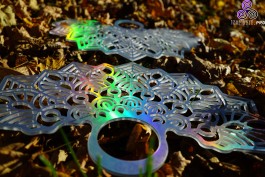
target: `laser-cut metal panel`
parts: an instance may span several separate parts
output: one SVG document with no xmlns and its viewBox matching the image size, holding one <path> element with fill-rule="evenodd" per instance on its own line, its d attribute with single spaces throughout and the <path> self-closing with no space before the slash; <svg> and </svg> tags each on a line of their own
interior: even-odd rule
<svg viewBox="0 0 265 177">
<path fill-rule="evenodd" d="M 36 78 L 38 76 L 31 76 L 20 75 L 16 76 L 9 76 L 4 78 L 0 84 L 0 90 L 7 90 L 19 88 L 30 88 L 32 84 Z"/>
<path fill-rule="evenodd" d="M 53 28 L 54 27 L 51 31 L 50 29 L 50 34 L 61 36 L 65 36 L 69 34 L 71 27 L 69 27 L 73 24 L 80 23 L 76 20 L 72 19 L 67 19 L 69 20 L 64 20 L 52 23 Z"/>
<path fill-rule="evenodd" d="M 127 20 L 120 20 L 116 21 L 114 26 L 106 28 L 106 35 L 102 43 L 102 47 L 105 53 L 108 54 L 118 54 L 133 61 L 135 61 L 147 56 L 150 57 L 154 58 L 158 58 L 162 56 L 163 49 L 161 45 L 156 40 L 156 38 L 153 33 L 149 30 L 144 29 L 143 25 L 141 23 L 133 21 Z M 134 29 L 125 28 L 120 26 L 119 25 L 123 23 L 128 23 L 133 24 L 138 26 L 138 28 Z"/>
<path fill-rule="evenodd" d="M 243 151 L 265 151 L 265 121 L 258 116 L 255 105 L 251 100 L 224 95 L 217 87 L 202 84 L 194 77 L 188 74 L 169 74 L 160 69 L 148 69 L 133 63 L 117 66 L 103 64 L 96 66 L 90 66 L 78 63 L 72 63 L 58 71 L 45 71 L 35 76 L 8 76 L 0 83 L 0 128 L 8 130 L 18 130 L 30 135 L 55 132 L 60 126 L 88 123 L 93 127 L 88 144 L 88 148 L 91 158 L 96 162 L 98 155 L 102 157 L 103 167 L 112 173 L 119 175 L 137 175 L 140 167 L 145 167 L 146 159 L 135 161 L 126 161 L 115 158 L 109 155 L 100 148 L 97 140 L 100 129 L 109 123 L 115 121 L 128 120 L 141 122 L 151 126 L 158 136 L 159 144 L 158 148 L 153 155 L 154 163 L 153 170 L 157 170 L 165 161 L 168 151 L 166 139 L 166 132 L 171 131 L 179 135 L 190 137 L 194 139 L 203 147 L 222 152 L 228 152 L 236 150 Z M 123 166 L 117 165 L 122 162 Z"/>
<path fill-rule="evenodd" d="M 75 22 L 70 19 L 67 27 L 67 20 L 55 23 L 55 28 L 51 30 L 51 34 L 53 34 L 61 36 L 66 35 L 68 40 L 73 41 L 77 43 L 78 49 L 83 50 L 100 50 L 106 54 L 118 54 L 132 61 L 138 60 L 144 57 L 149 57 L 158 59 L 163 56 L 175 56 L 183 58 L 185 50 L 189 50 L 193 47 L 197 47 L 199 39 L 190 33 L 179 30 L 171 30 L 163 28 L 159 29 L 144 29 L 144 25 L 136 21 L 126 20 L 117 20 L 114 25 L 115 26 L 102 25 L 98 22 L 94 20 L 90 20 L 82 22 Z M 137 26 L 133 29 L 120 26 L 123 24 L 128 24 Z"/>
</svg>

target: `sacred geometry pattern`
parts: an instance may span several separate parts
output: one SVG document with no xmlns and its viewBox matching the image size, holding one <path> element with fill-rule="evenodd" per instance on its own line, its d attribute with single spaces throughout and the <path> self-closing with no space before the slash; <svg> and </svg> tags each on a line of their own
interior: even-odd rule
<svg viewBox="0 0 265 177">
<path fill-rule="evenodd" d="M 100 50 L 108 55 L 113 54 L 118 54 L 132 61 L 138 60 L 144 57 L 159 58 L 163 56 L 175 56 L 183 58 L 184 56 L 184 52 L 198 45 L 199 38 L 195 37 L 190 33 L 179 30 L 171 30 L 163 28 L 159 29 L 144 29 L 143 24 L 135 21 L 127 20 L 119 20 L 115 22 L 114 26 L 103 25 L 94 20 L 81 21 L 69 20 L 65 20 L 63 21 L 54 23 L 55 28 L 50 31 L 51 34 L 62 36 L 66 36 L 66 39 L 77 43 L 78 49 L 83 50 Z M 132 29 L 127 27 L 121 27 L 126 24 L 137 27 Z"/>
<path fill-rule="evenodd" d="M 242 9 L 237 12 L 237 15 L 238 19 L 248 19 L 246 18 L 252 19 L 256 19 L 258 16 L 258 12 L 254 9 L 250 8 L 252 7 L 252 3 L 251 0 L 244 0 L 242 3 Z"/>
<path fill-rule="evenodd" d="M 117 66 L 106 64 L 95 66 L 86 65 L 78 63 L 72 63 L 58 71 L 45 71 L 35 76 L 8 76 L 0 83 L 0 129 L 20 131 L 29 135 L 48 133 L 53 133 L 63 126 L 89 123 L 92 127 L 91 135 L 88 141 L 88 150 L 91 157 L 95 162 L 101 156 L 102 167 L 114 174 L 123 176 L 130 175 L 137 175 L 140 167 L 145 170 L 146 159 L 131 161 L 122 160 L 111 156 L 101 149 L 98 143 L 98 134 L 103 127 L 114 121 L 128 120 L 142 123 L 150 126 L 158 137 L 158 147 L 152 156 L 153 160 L 153 170 L 160 168 L 166 159 L 168 152 L 168 146 L 166 140 L 166 132 L 171 131 L 178 135 L 190 137 L 196 140 L 200 146 L 220 152 L 225 153 L 233 151 L 265 151 L 265 120 L 258 115 L 255 105 L 252 101 L 242 98 L 229 96 L 221 92 L 216 86 L 204 85 L 191 75 L 187 74 L 170 74 L 160 69 L 148 69 L 134 63 Z"/>
</svg>

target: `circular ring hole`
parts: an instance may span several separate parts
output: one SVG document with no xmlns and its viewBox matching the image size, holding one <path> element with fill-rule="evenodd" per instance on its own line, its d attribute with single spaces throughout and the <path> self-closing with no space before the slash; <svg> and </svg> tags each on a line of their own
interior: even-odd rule
<svg viewBox="0 0 265 177">
<path fill-rule="evenodd" d="M 123 120 L 119 121 L 115 121 L 103 127 L 100 131 L 98 135 L 98 142 L 101 148 L 108 154 L 116 158 L 123 160 L 128 160 L 130 161 L 144 159 L 155 152 L 158 147 L 158 138 L 155 132 L 151 127 L 146 124 L 134 121 L 128 120 Z"/>
</svg>

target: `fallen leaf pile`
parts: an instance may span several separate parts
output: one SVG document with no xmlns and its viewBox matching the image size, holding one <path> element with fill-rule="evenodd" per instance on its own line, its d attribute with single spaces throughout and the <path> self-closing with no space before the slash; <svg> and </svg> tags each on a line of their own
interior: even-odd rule
<svg viewBox="0 0 265 177">
<path fill-rule="evenodd" d="M 50 35 L 48 31 L 52 29 L 51 23 L 57 21 L 70 18 L 79 20 L 94 19 L 104 24 L 113 25 L 113 22 L 119 19 L 132 19 L 143 23 L 146 28 L 163 28 L 178 29 L 188 31 L 201 38 L 200 46 L 186 53 L 184 59 L 173 57 L 164 57 L 157 59 L 145 58 L 136 62 L 148 68 L 161 68 L 168 72 L 180 73 L 185 72 L 192 74 L 205 84 L 218 85 L 226 94 L 253 99 L 261 115 L 265 117 L 265 25 L 232 25 L 230 20 L 237 20 L 236 13 L 241 7 L 242 1 L 228 0 L 149 0 L 143 1 L 137 0 L 27 0 L 12 1 L 8 0 L 0 0 L 0 80 L 7 75 L 30 75 L 37 74 L 46 69 L 58 69 L 73 61 L 94 65 L 105 63 L 116 65 L 127 63 L 128 60 L 117 55 L 107 56 L 98 51 L 78 51 L 75 44 L 67 41 L 62 37 Z M 96 164 L 91 161 L 87 151 L 87 139 L 90 134 L 91 127 L 87 125 L 63 128 L 75 153 L 80 167 L 76 162 L 59 132 L 51 135 L 28 136 L 18 132 L 0 130 L 0 176 L 51 176 L 52 174 L 49 168 L 43 164 L 40 157 L 45 157 L 55 169 L 58 176 L 82 176 L 82 173 L 90 177 L 99 176 Z M 259 154 L 236 152 L 224 154 L 201 148 L 196 142 L 189 138 L 168 134 L 169 152 L 167 162 L 155 173 L 160 177 L 203 177 L 218 176 L 235 177 L 239 176 L 246 177 L 260 177 L 265 175 L 265 155 Z M 104 130 L 99 138 L 99 142 L 107 152 L 113 153 L 116 157 L 134 159 L 146 157 L 149 148 L 148 143 L 151 137 L 150 132 L 146 127 L 139 125 L 132 126 L 119 134 L 115 124 L 112 131 Z M 252 1 L 254 9 L 258 11 L 259 15 L 257 20 L 265 20 L 265 1 Z M 114 149 L 116 143 L 122 142 L 124 138 L 130 141 L 124 143 L 124 151 L 119 151 Z M 103 169 L 102 176 L 113 176 Z"/>
</svg>

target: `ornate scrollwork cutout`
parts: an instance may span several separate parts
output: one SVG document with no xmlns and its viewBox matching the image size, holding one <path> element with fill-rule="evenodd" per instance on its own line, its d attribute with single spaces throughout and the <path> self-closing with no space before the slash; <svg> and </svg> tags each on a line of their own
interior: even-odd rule
<svg viewBox="0 0 265 177">
<path fill-rule="evenodd" d="M 62 20 L 64 21 L 54 23 L 55 28 L 50 31 L 51 34 L 62 36 L 66 36 L 66 39 L 77 43 L 78 50 L 100 50 L 106 54 L 118 54 L 132 61 L 138 60 L 144 57 L 159 58 L 163 56 L 175 56 L 183 58 L 185 50 L 189 50 L 193 47 L 197 46 L 199 39 L 191 34 L 180 30 L 158 29 L 144 29 L 143 23 L 129 20 L 117 20 L 113 26 L 103 25 L 94 20 L 81 21 L 69 20 Z M 127 24 L 136 26 L 137 27 L 132 29 L 130 28 L 122 27 L 121 24 Z"/>
<path fill-rule="evenodd" d="M 92 127 L 91 137 L 88 142 L 88 148 L 94 150 L 89 152 L 92 159 L 96 161 L 98 154 L 102 157 L 104 162 L 103 167 L 115 174 L 122 175 L 135 175 L 139 172 L 137 167 L 145 164 L 145 159 L 137 161 L 122 161 L 107 154 L 98 146 L 97 137 L 101 128 L 111 122 L 123 120 L 139 121 L 148 125 L 156 132 L 160 143 L 153 157 L 155 161 L 153 170 L 158 169 L 163 163 L 168 152 L 166 140 L 166 132 L 171 131 L 179 135 L 190 137 L 194 139 L 203 147 L 221 152 L 240 151 L 265 151 L 265 120 L 258 116 L 253 102 L 244 98 L 232 97 L 222 93 L 217 87 L 202 84 L 193 76 L 186 74 L 169 74 L 160 69 L 148 69 L 132 63 L 114 67 L 107 64 L 102 64 L 98 66 L 90 66 L 78 63 L 72 63 L 58 71 L 45 71 L 35 76 L 8 76 L 0 83 L 0 128 L 8 130 L 18 130 L 30 135 L 45 133 L 52 133 L 62 126 L 89 123 Z M 113 166 L 112 162 L 123 164 L 124 170 Z"/>
</svg>

